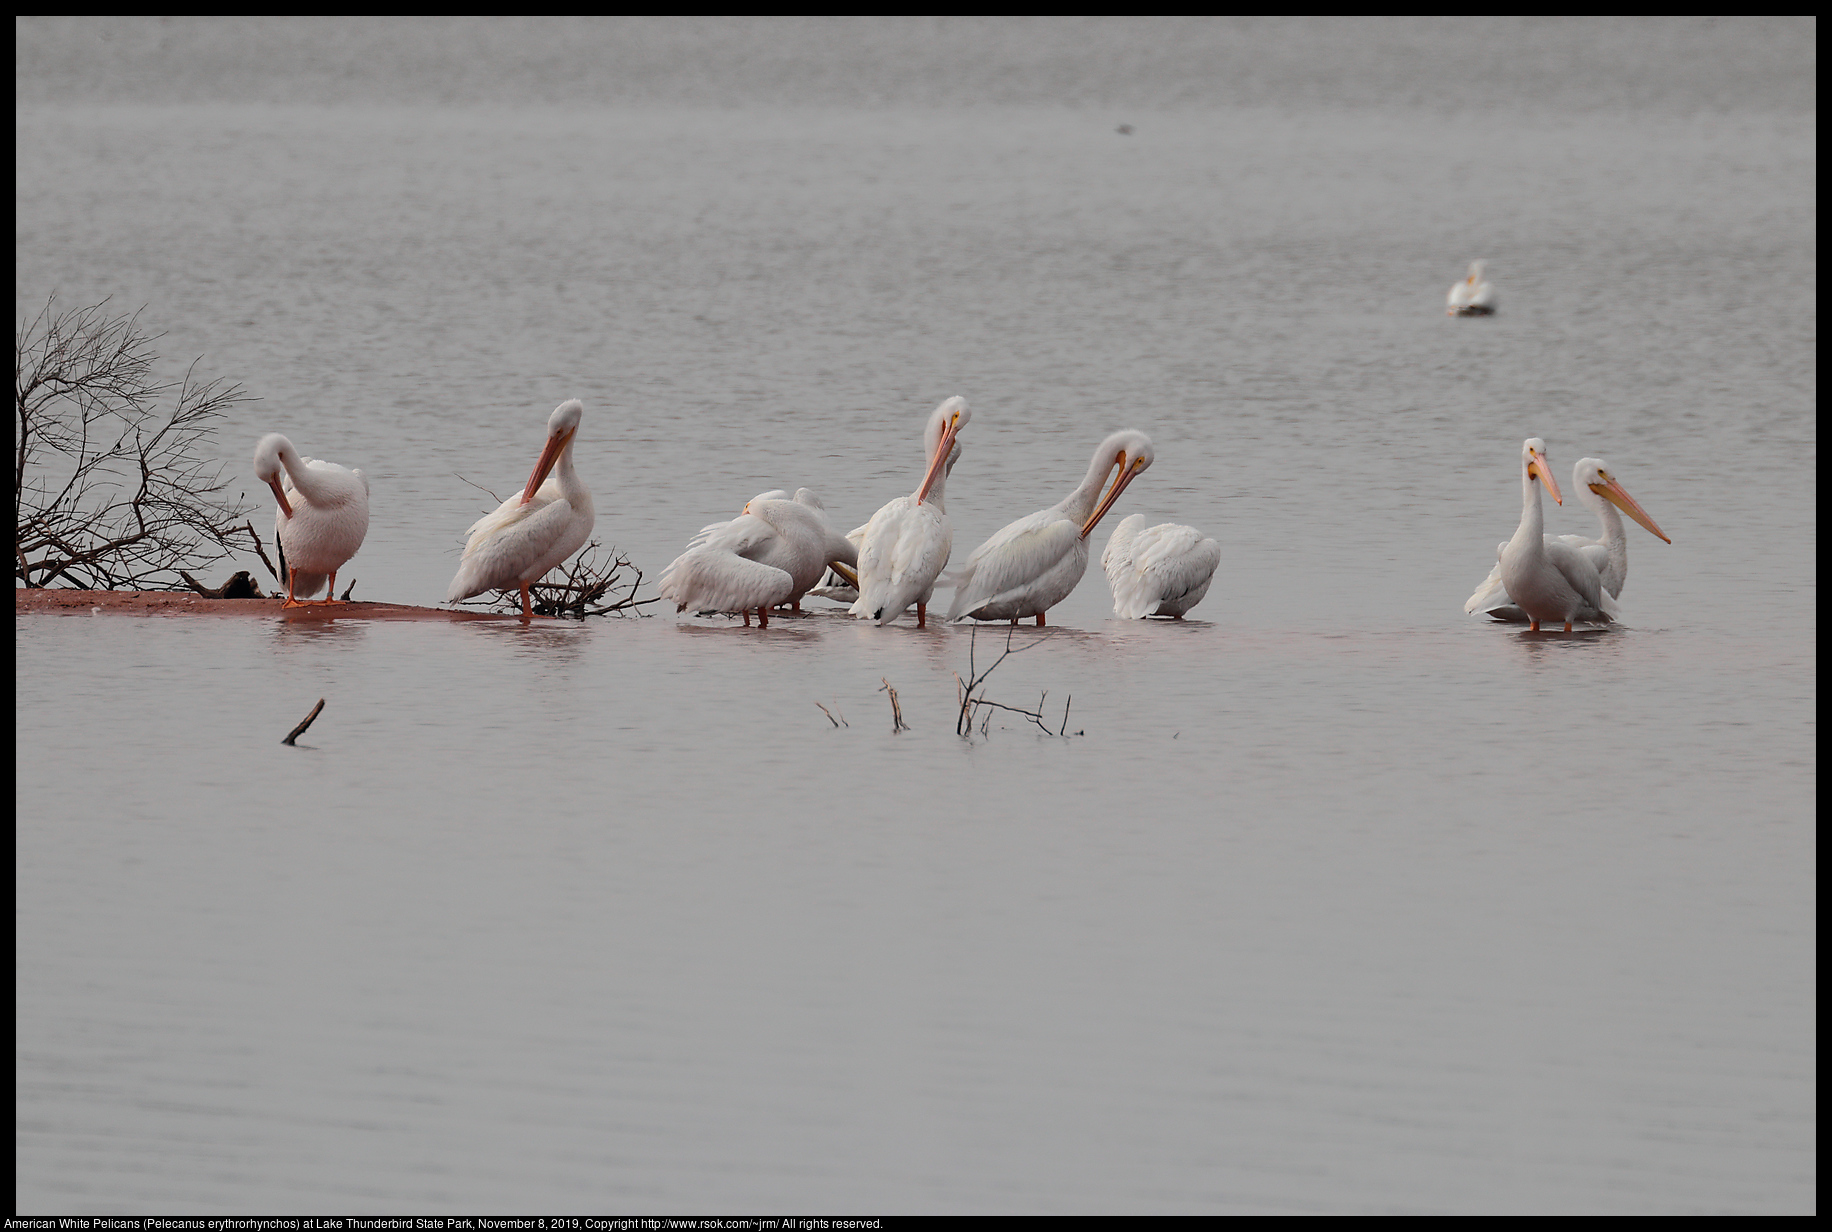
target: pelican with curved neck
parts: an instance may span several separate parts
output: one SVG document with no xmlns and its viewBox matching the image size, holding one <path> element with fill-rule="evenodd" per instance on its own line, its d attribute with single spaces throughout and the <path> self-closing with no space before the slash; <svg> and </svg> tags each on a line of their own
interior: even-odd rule
<svg viewBox="0 0 1832 1232">
<path fill-rule="evenodd" d="M 981 544 L 955 576 L 956 591 L 949 613 L 949 621 L 1035 619 L 1038 626 L 1046 625 L 1045 613 L 1071 593 L 1084 575 L 1089 557 L 1088 536 L 1131 483 L 1154 463 L 1155 453 L 1148 435 L 1134 429 L 1112 433 L 1095 449 L 1083 480 L 1069 495 L 1055 505 L 1012 522 Z M 1113 480 L 1103 499 L 1102 488 L 1111 474 Z"/>
<path fill-rule="evenodd" d="M 917 627 L 926 627 L 926 609 L 938 578 L 951 553 L 952 529 L 945 507 L 946 483 L 958 450 L 956 438 L 972 417 L 965 398 L 953 396 L 941 403 L 929 416 L 924 431 L 926 470 L 913 495 L 895 498 L 880 508 L 868 523 L 859 542 L 857 562 L 858 596 L 849 609 L 852 615 L 882 625 L 895 621 L 913 604 L 917 609 Z"/>
<path fill-rule="evenodd" d="M 272 488 L 277 504 L 275 531 L 287 590 L 284 607 L 336 604 L 335 581 L 338 570 L 361 548 L 369 522 L 369 483 L 363 472 L 325 461 L 302 457 L 285 435 L 270 432 L 257 443 L 254 455 L 255 476 Z M 323 587 L 327 597 L 313 605 L 306 602 Z"/>
</svg>

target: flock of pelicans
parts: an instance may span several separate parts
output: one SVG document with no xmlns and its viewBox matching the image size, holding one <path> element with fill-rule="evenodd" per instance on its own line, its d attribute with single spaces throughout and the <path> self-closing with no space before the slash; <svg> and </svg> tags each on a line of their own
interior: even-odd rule
<svg viewBox="0 0 1832 1232">
<path fill-rule="evenodd" d="M 770 609 L 799 604 L 807 593 L 849 603 L 850 614 L 883 626 L 914 606 L 921 628 L 937 585 L 953 586 L 947 621 L 1036 620 L 1071 593 L 1087 571 L 1090 535 L 1121 494 L 1155 460 L 1150 438 L 1138 430 L 1115 431 L 1096 448 L 1082 482 L 1059 503 L 1007 524 L 947 573 L 953 534 L 945 506 L 946 479 L 961 455 L 959 436 L 972 414 L 959 396 L 944 400 L 929 416 L 924 429 L 925 470 L 912 495 L 891 499 L 865 525 L 841 536 L 813 491 L 769 491 L 751 499 L 737 518 L 704 527 L 661 575 L 658 591 L 681 611 L 738 614 L 767 626 Z M 1521 448 L 1523 514 L 1513 538 L 1497 547 L 1497 563 L 1464 610 L 1531 624 L 1611 623 L 1627 572 L 1626 537 L 1618 508 L 1662 540 L 1672 542 L 1597 458 L 1583 458 L 1574 466 L 1573 490 L 1600 516 L 1601 538 L 1544 535 L 1540 487 L 1563 503 L 1542 439 L 1530 437 Z M 523 490 L 472 526 L 447 603 L 492 591 L 519 591 L 525 620 L 532 617 L 530 586 L 587 544 L 595 519 L 591 495 L 575 470 L 572 453 L 584 406 L 574 398 L 553 410 L 542 451 Z M 322 589 L 334 604 L 336 572 L 360 549 L 368 526 L 368 481 L 361 471 L 300 456 L 285 435 L 267 434 L 254 451 L 255 475 L 274 490 L 288 606 L 300 606 Z M 1187 526 L 1167 523 L 1147 528 L 1136 513 L 1117 525 L 1101 556 L 1119 618 L 1181 617 L 1205 597 L 1222 555 L 1218 543 Z M 1496 296 L 1477 261 L 1446 298 L 1451 315 L 1489 315 Z"/>
</svg>

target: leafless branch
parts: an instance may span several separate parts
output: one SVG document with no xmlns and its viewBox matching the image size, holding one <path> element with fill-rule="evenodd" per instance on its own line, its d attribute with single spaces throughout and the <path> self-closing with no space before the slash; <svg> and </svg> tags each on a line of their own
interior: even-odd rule
<svg viewBox="0 0 1832 1232">
<path fill-rule="evenodd" d="M 881 677 L 882 685 L 881 691 L 887 691 L 893 711 L 894 726 L 893 733 L 910 730 L 907 724 L 903 721 L 898 696 L 896 689 L 888 684 L 888 679 Z"/>
<path fill-rule="evenodd" d="M 142 332 L 137 314 L 109 316 L 106 301 L 77 309 L 60 309 L 53 295 L 33 318 L 20 322 L 15 338 L 15 579 L 29 587 L 180 589 L 179 570 L 200 569 L 233 553 L 243 505 L 227 498 L 222 465 L 209 460 L 209 445 L 225 412 L 247 399 L 240 386 L 197 378 L 195 360 L 179 381 L 159 383 L 153 374 L 156 336 Z M 168 414 L 159 408 L 168 398 L 174 403 Z"/>
<path fill-rule="evenodd" d="M 1047 639 L 1039 638 L 1022 647 L 1013 648 L 1010 643 L 1016 630 L 1015 626 L 1007 630 L 1007 643 L 1000 656 L 982 672 L 976 670 L 976 644 L 973 639 L 977 629 L 970 636 L 970 659 L 968 676 L 964 679 L 956 672 L 958 710 L 957 721 L 957 735 L 970 737 L 978 717 L 981 736 L 987 734 L 992 710 L 1000 710 L 1022 715 L 1032 721 L 1044 734 L 1066 736 L 1068 707 L 1066 703 L 1063 721 L 1058 731 L 1052 733 L 1042 719 L 1047 690 L 1042 693 L 1035 711 L 996 702 L 985 697 L 985 682 L 995 669 L 1009 656 L 1034 648 Z"/>
</svg>

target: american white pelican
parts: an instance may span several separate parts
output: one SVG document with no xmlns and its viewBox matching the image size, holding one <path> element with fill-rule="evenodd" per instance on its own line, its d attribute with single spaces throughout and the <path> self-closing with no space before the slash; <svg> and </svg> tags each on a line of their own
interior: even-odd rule
<svg viewBox="0 0 1832 1232">
<path fill-rule="evenodd" d="M 1146 528 L 1143 514 L 1132 514 L 1114 529 L 1100 559 L 1114 595 L 1114 615 L 1127 619 L 1139 619 L 1155 615 L 1180 619 L 1206 595 L 1222 556 L 1219 544 L 1188 525 L 1165 523 Z"/>
<path fill-rule="evenodd" d="M 545 445 L 523 491 L 471 525 L 460 566 L 449 588 L 446 602 L 455 602 L 491 590 L 520 589 L 524 620 L 532 618 L 530 586 L 585 545 L 596 520 L 591 495 L 574 470 L 573 448 L 583 409 L 582 401 L 573 398 L 559 405 L 549 418 Z"/>
<path fill-rule="evenodd" d="M 856 572 L 835 569 L 826 573 L 819 584 L 809 589 L 808 594 L 842 603 L 849 606 L 858 599 L 859 593 L 856 584 Z M 854 562 L 856 570 L 856 554 L 870 523 L 856 527 L 846 534 L 845 538 L 854 549 Z M 958 438 L 952 447 L 944 469 L 944 479 L 950 474 L 964 451 Z"/>
<path fill-rule="evenodd" d="M 286 436 L 272 432 L 259 440 L 254 455 L 255 475 L 273 489 L 278 504 L 275 527 L 287 589 L 284 607 L 303 606 L 303 601 L 326 587 L 325 604 L 337 602 L 334 583 L 337 571 L 361 548 L 369 523 L 369 484 L 364 472 L 321 460 L 301 457 Z"/>
<path fill-rule="evenodd" d="M 833 561 L 849 567 L 857 562 L 857 548 L 833 528 L 817 495 L 804 487 L 788 500 L 780 489 L 754 497 L 737 519 L 704 527 L 663 573 L 657 591 L 681 610 L 736 612 L 749 624 L 749 611 L 757 610 L 760 626 L 768 627 L 768 608 L 790 603 L 799 612 L 799 601 Z"/>
<path fill-rule="evenodd" d="M 1545 534 L 1539 483 L 1562 505 L 1562 496 L 1550 469 L 1543 440 L 1530 438 L 1523 442 L 1521 460 L 1523 510 L 1520 523 L 1513 537 L 1498 549 L 1501 579 L 1508 593 L 1527 615 L 1532 630 L 1537 632 L 1542 621 L 1563 622 L 1568 633 L 1574 622 L 1609 623 L 1617 618 L 1618 610 L 1595 565 L 1576 548 Z"/>
<path fill-rule="evenodd" d="M 1470 263 L 1468 277 L 1452 286 L 1447 294 L 1447 316 L 1484 316 L 1493 314 L 1497 307 L 1497 298 L 1492 286 L 1485 278 L 1486 261 L 1478 260 Z"/>
<path fill-rule="evenodd" d="M 1573 488 L 1578 497 L 1598 515 L 1604 534 L 1594 540 L 1577 535 L 1545 536 L 1550 541 L 1555 539 L 1578 550 L 1597 570 L 1604 588 L 1614 598 L 1619 598 L 1627 575 L 1627 535 L 1617 507 L 1628 513 L 1636 522 L 1667 543 L 1672 541 L 1612 475 L 1603 459 L 1582 458 L 1573 466 Z M 1486 579 L 1466 603 L 1466 613 L 1482 612 L 1498 620 L 1525 623 L 1529 618 L 1510 598 L 1501 577 L 1499 560 Z"/>
<path fill-rule="evenodd" d="M 883 625 L 897 619 L 913 604 L 917 607 L 918 627 L 926 627 L 926 607 L 951 552 L 952 528 L 945 509 L 945 488 L 957 434 L 972 417 L 965 399 L 956 395 L 942 402 L 927 420 L 924 436 L 927 469 L 913 496 L 899 497 L 880 507 L 867 524 L 858 549 L 859 596 L 849 610 L 852 615 Z"/>
<path fill-rule="evenodd" d="M 1017 620 L 1034 615 L 1038 626 L 1045 625 L 1045 612 L 1070 594 L 1084 575 L 1090 553 L 1086 538 L 1132 480 L 1151 465 L 1155 456 L 1149 437 L 1135 429 L 1113 433 L 1096 448 L 1083 482 L 1060 503 L 1012 522 L 975 549 L 964 567 L 953 575 L 956 589 L 948 620 Z M 1104 480 L 1115 470 L 1114 483 L 1096 507 Z"/>
</svg>

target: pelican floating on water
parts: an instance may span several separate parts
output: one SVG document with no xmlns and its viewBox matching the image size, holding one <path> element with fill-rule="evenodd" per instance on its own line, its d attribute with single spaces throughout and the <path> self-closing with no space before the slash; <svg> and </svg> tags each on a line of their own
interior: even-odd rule
<svg viewBox="0 0 1832 1232">
<path fill-rule="evenodd" d="M 1089 557 L 1088 535 L 1131 482 L 1152 464 L 1155 455 L 1148 435 L 1133 429 L 1112 433 L 1096 448 L 1082 483 L 1058 504 L 1011 522 L 974 550 L 964 567 L 954 573 L 955 591 L 948 620 L 1011 620 L 1035 616 L 1037 625 L 1045 625 L 1045 612 L 1069 595 L 1084 575 Z M 1101 487 L 1110 472 L 1117 472 L 1105 498 L 1100 500 Z"/>
<path fill-rule="evenodd" d="M 1144 514 L 1133 514 L 1122 520 L 1114 530 L 1100 558 L 1114 596 L 1114 615 L 1126 619 L 1139 619 L 1156 615 L 1179 619 L 1205 597 L 1221 558 L 1219 543 L 1187 525 L 1165 523 L 1146 528 Z"/>
<path fill-rule="evenodd" d="M 1595 540 L 1572 534 L 1544 537 L 1575 548 L 1597 571 L 1604 588 L 1612 598 L 1619 598 L 1627 575 L 1627 536 L 1618 508 L 1666 543 L 1672 541 L 1615 478 L 1603 460 L 1589 457 L 1578 460 L 1573 469 L 1573 488 L 1578 498 L 1598 515 L 1604 534 Z M 1523 623 L 1530 619 L 1509 597 L 1498 562 L 1465 605 L 1466 613 L 1482 612 L 1498 620 Z"/>
<path fill-rule="evenodd" d="M 1542 621 L 1562 622 L 1569 633 L 1574 622 L 1612 623 L 1620 613 L 1597 568 L 1579 549 L 1544 534 L 1540 484 L 1562 505 L 1562 495 L 1550 470 L 1544 442 L 1537 437 L 1524 440 L 1521 453 L 1522 517 L 1514 536 L 1498 548 L 1501 581 L 1512 598 L 1528 617 L 1531 630 L 1538 631 Z"/>
<path fill-rule="evenodd" d="M 952 528 L 945 509 L 945 487 L 958 433 L 972 417 L 965 399 L 956 395 L 945 400 L 931 413 L 923 432 L 928 466 L 914 495 L 895 498 L 880 508 L 867 523 L 858 545 L 858 596 L 849 610 L 852 615 L 883 625 L 898 619 L 913 603 L 917 608 L 917 627 L 926 627 L 926 610 L 937 580 L 951 553 Z"/>
<path fill-rule="evenodd" d="M 1447 294 L 1447 316 L 1484 316 L 1493 314 L 1497 307 L 1497 298 L 1492 286 L 1485 278 L 1486 261 L 1479 260 L 1471 262 L 1466 278 L 1452 286 Z"/>
<path fill-rule="evenodd" d="M 790 603 L 799 611 L 799 599 L 813 586 L 830 563 L 856 564 L 857 547 L 834 530 L 816 493 L 802 487 L 791 500 L 780 489 L 752 498 L 738 518 L 704 527 L 662 574 L 657 592 L 676 603 L 678 610 L 736 612 L 749 624 L 749 611 L 756 610 L 760 626 L 768 627 L 768 608 Z"/>
<path fill-rule="evenodd" d="M 445 600 L 452 603 L 491 590 L 520 590 L 524 620 L 532 618 L 530 586 L 587 544 L 595 519 L 591 495 L 573 468 L 573 448 L 582 415 L 582 401 L 573 398 L 559 405 L 549 417 L 545 445 L 523 491 L 471 525 L 460 565 Z"/>
<path fill-rule="evenodd" d="M 362 470 L 300 456 L 287 436 L 272 432 L 262 437 L 254 452 L 255 475 L 273 489 L 277 503 L 275 531 L 281 553 L 287 591 L 284 607 L 300 606 L 321 588 L 328 590 L 323 605 L 337 602 L 334 583 L 338 570 L 362 547 L 368 524 L 369 483 Z"/>
</svg>

